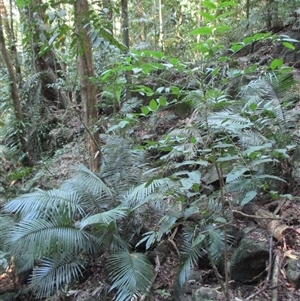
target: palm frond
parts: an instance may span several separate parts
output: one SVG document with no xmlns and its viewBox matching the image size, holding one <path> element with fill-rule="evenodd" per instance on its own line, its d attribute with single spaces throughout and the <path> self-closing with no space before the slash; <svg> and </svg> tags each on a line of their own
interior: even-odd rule
<svg viewBox="0 0 300 301">
<path fill-rule="evenodd" d="M 146 152 L 143 150 L 134 149 L 134 145 L 130 140 L 119 137 L 110 137 L 107 142 L 102 151 L 103 155 L 103 162 L 101 167 L 100 172 L 102 176 L 111 186 L 120 195 L 125 194 L 129 187 L 139 184 L 143 179 L 143 172 L 145 168 Z"/>
<path fill-rule="evenodd" d="M 3 246 L 6 236 L 14 225 L 15 223 L 14 219 L 11 216 L 7 215 L 3 215 L 5 214 L 1 215 L 0 216 L 0 227 L 1 231 L 0 240 L 0 245 Z"/>
<path fill-rule="evenodd" d="M 205 238 L 206 237 L 202 234 L 196 235 L 194 229 L 185 229 L 184 234 L 184 239 L 182 247 L 181 252 L 183 256 L 184 260 L 181 266 L 178 276 L 179 284 L 182 286 L 187 280 L 190 274 L 192 268 L 197 265 L 198 259 L 203 256 L 205 252 L 203 248 L 202 243 Z"/>
<path fill-rule="evenodd" d="M 92 235 L 82 230 L 76 229 L 71 226 L 60 225 L 57 220 L 50 220 L 36 219 L 34 220 L 24 220 L 15 225 L 11 230 L 7 236 L 6 242 L 12 253 L 16 255 L 26 253 L 31 254 L 35 254 L 36 257 L 47 256 L 54 252 L 79 253 L 84 251 L 88 253 L 94 251 L 97 244 L 97 239 Z"/>
<path fill-rule="evenodd" d="M 123 203 L 124 205 L 129 207 L 133 211 L 138 207 L 150 201 L 151 200 L 151 196 L 153 196 L 157 193 L 161 194 L 172 186 L 172 183 L 170 179 L 166 178 L 163 178 L 159 179 L 152 179 L 145 183 L 139 185 L 129 190 L 127 194 L 124 196 Z"/>
<path fill-rule="evenodd" d="M 102 224 L 107 225 L 111 223 L 113 221 L 115 221 L 122 218 L 126 216 L 128 211 L 128 208 L 123 206 L 119 206 L 110 210 L 89 216 L 85 218 L 78 223 L 79 228 L 82 229 L 88 226 L 95 224 Z"/>
<path fill-rule="evenodd" d="M 60 256 L 59 254 L 55 254 L 57 256 L 49 258 L 41 259 L 38 266 L 34 268 L 31 276 L 29 280 L 29 287 L 33 292 L 37 298 L 48 297 L 57 292 L 61 289 L 64 284 L 69 284 L 73 279 L 77 279 L 82 273 L 84 266 L 83 261 L 77 257 L 73 256 L 70 254 Z"/>
<path fill-rule="evenodd" d="M 122 251 L 109 256 L 107 264 L 110 271 L 110 276 L 113 282 L 110 290 L 117 289 L 116 298 L 117 301 L 129 301 L 136 293 L 141 292 L 145 292 L 150 284 L 154 274 L 153 272 L 153 268 L 145 255 L 138 253 L 130 253 L 127 251 Z"/>
<path fill-rule="evenodd" d="M 53 189 L 48 191 L 39 190 L 35 192 L 19 196 L 5 204 L 3 208 L 4 212 L 13 213 L 17 214 L 24 218 L 24 217 L 29 215 L 30 219 L 48 215 L 53 214 L 61 213 L 62 211 L 67 212 L 70 218 L 75 214 L 83 214 L 84 210 L 80 204 L 81 199 L 76 191 L 67 191 L 60 189 Z"/>
<path fill-rule="evenodd" d="M 82 189 L 82 187 L 83 187 L 87 189 L 94 195 L 99 197 L 100 198 L 101 198 L 107 195 L 111 197 L 113 194 L 111 190 L 104 182 L 100 177 L 100 176 L 93 172 L 83 165 L 81 165 L 77 173 L 73 179 L 72 177 L 71 183 L 75 183 L 76 185 L 80 184 Z"/>
</svg>

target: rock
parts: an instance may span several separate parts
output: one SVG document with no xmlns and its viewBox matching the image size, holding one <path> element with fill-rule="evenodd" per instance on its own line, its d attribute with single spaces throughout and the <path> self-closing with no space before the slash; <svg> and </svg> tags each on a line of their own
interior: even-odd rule
<svg viewBox="0 0 300 301">
<path fill-rule="evenodd" d="M 198 271 L 191 271 L 190 275 L 188 279 L 184 285 L 182 286 L 179 285 L 178 280 L 174 285 L 173 292 L 173 296 L 175 301 L 192 301 L 192 297 L 195 292 L 200 288 L 201 276 L 200 272 Z"/>
<path fill-rule="evenodd" d="M 286 270 L 287 279 L 288 281 L 294 288 L 299 289 L 300 287 L 300 269 L 299 254 L 295 256 L 297 258 L 289 258 Z"/>
<path fill-rule="evenodd" d="M 221 294 L 216 290 L 216 289 L 208 287 L 201 287 L 195 292 L 192 298 L 192 301 L 210 301 L 219 300 L 218 296 Z"/>
<path fill-rule="evenodd" d="M 266 270 L 266 262 L 269 257 L 269 251 L 268 242 L 265 237 L 255 238 L 249 238 L 249 234 L 248 237 L 246 237 L 241 240 L 239 245 L 232 255 L 230 263 L 230 268 L 231 278 L 237 282 L 248 283 L 254 283 L 260 281 L 264 275 Z"/>
</svg>

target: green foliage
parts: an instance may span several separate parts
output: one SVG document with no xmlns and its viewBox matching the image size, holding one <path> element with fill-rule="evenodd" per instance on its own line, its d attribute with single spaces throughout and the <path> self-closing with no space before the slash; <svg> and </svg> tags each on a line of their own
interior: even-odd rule
<svg viewBox="0 0 300 301">
<path fill-rule="evenodd" d="M 21 167 L 17 169 L 12 171 L 9 175 L 9 180 L 13 181 L 17 181 L 22 179 L 26 177 L 32 172 L 32 168 L 28 167 Z"/>
<path fill-rule="evenodd" d="M 111 290 L 117 287 L 117 295 L 116 300 L 120 301 L 124 301 L 131 300 L 134 294 L 138 293 L 139 291 L 146 292 L 146 291 L 150 284 L 153 276 L 153 268 L 145 255 L 138 253 L 130 253 L 126 250 L 111 255 L 108 259 L 109 267 L 110 271 L 110 275 L 113 281 L 113 285 L 111 286 Z"/>
</svg>

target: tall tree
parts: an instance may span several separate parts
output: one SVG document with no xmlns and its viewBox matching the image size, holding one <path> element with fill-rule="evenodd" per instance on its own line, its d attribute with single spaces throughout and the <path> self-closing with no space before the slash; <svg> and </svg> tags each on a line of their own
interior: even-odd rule
<svg viewBox="0 0 300 301">
<path fill-rule="evenodd" d="M 98 115 L 97 105 L 96 88 L 95 83 L 91 80 L 94 76 L 93 60 L 92 53 L 92 47 L 90 38 L 88 34 L 89 10 L 89 5 L 87 0 L 75 0 L 75 5 L 74 9 L 75 15 L 75 29 L 77 37 L 77 67 L 80 80 L 80 90 L 83 107 L 84 117 L 84 124 L 87 131 L 87 145 L 89 153 L 89 166 L 92 171 L 98 171 L 101 163 L 100 142 L 99 132 L 93 129 Z"/>
<path fill-rule="evenodd" d="M 31 0 L 30 4 L 26 10 L 27 31 L 31 36 L 32 45 L 31 45 L 33 56 L 33 60 L 36 73 L 43 73 L 43 77 L 41 77 L 41 95 L 47 100 L 53 102 L 53 106 L 61 108 L 67 108 L 70 101 L 68 96 L 65 92 L 53 86 L 59 77 L 59 72 L 58 71 L 62 69 L 57 59 L 56 54 L 53 48 L 40 52 L 43 44 L 48 44 L 51 38 L 47 29 L 47 23 L 48 21 L 45 12 L 45 8 L 47 7 L 42 0 Z"/>
<path fill-rule="evenodd" d="M 8 72 L 11 82 L 11 97 L 12 97 L 14 113 L 17 124 L 17 135 L 21 145 L 24 154 L 23 163 L 29 166 L 33 166 L 33 162 L 30 155 L 26 140 L 25 128 L 21 106 L 21 101 L 18 89 L 16 73 L 9 53 L 6 47 L 5 38 L 4 40 L 3 23 L 2 17 L 3 15 L 3 10 L 0 10 L 0 51 L 2 55 L 7 68 Z M 4 6 L 2 1 L 2 5 Z"/>
</svg>

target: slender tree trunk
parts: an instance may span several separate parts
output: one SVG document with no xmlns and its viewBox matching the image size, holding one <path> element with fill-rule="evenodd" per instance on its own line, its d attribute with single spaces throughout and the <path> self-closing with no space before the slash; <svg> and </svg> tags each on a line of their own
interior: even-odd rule
<svg viewBox="0 0 300 301">
<path fill-rule="evenodd" d="M 159 5 L 159 45 L 162 50 L 164 50 L 164 39 L 163 28 L 163 24 L 162 7 L 162 0 L 160 0 L 158 1 Z"/>
<path fill-rule="evenodd" d="M 17 81 L 15 70 L 11 59 L 6 47 L 3 30 L 2 14 L 0 12 L 0 51 L 2 55 L 6 65 L 11 82 L 11 94 L 13 103 L 14 113 L 17 122 L 18 128 L 18 138 L 20 142 L 23 151 L 25 155 L 23 162 L 25 165 L 32 166 L 34 164 L 29 153 L 27 145 L 26 138 L 25 128 L 23 120 L 23 116 L 21 108 L 21 102 L 18 90 Z"/>
<path fill-rule="evenodd" d="M 122 31 L 123 43 L 129 50 L 129 28 L 128 11 L 128 0 L 121 0 L 122 16 Z"/>
<path fill-rule="evenodd" d="M 77 65 L 80 81 L 80 87 L 84 116 L 84 123 L 88 133 L 87 140 L 87 144 L 89 155 L 89 166 L 91 170 L 95 172 L 99 170 L 101 160 L 99 132 L 94 130 L 93 128 L 97 119 L 98 112 L 97 108 L 96 85 L 90 80 L 94 76 L 94 72 L 92 54 L 92 49 L 90 37 L 88 35 L 88 28 L 87 24 L 89 19 L 89 5 L 87 0 L 75 0 L 75 29 L 78 41 L 77 44 Z"/>
<path fill-rule="evenodd" d="M 128 7 L 128 0 L 121 0 L 122 20 L 122 31 L 123 43 L 127 48 L 126 53 L 127 51 L 128 54 L 130 45 L 129 32 L 129 26 Z M 126 90 L 125 88 L 126 97 L 125 95 L 126 100 L 129 100 L 131 97 L 130 84 L 131 86 L 131 73 L 130 71 L 126 71 L 125 73 L 126 83 Z"/>
</svg>

